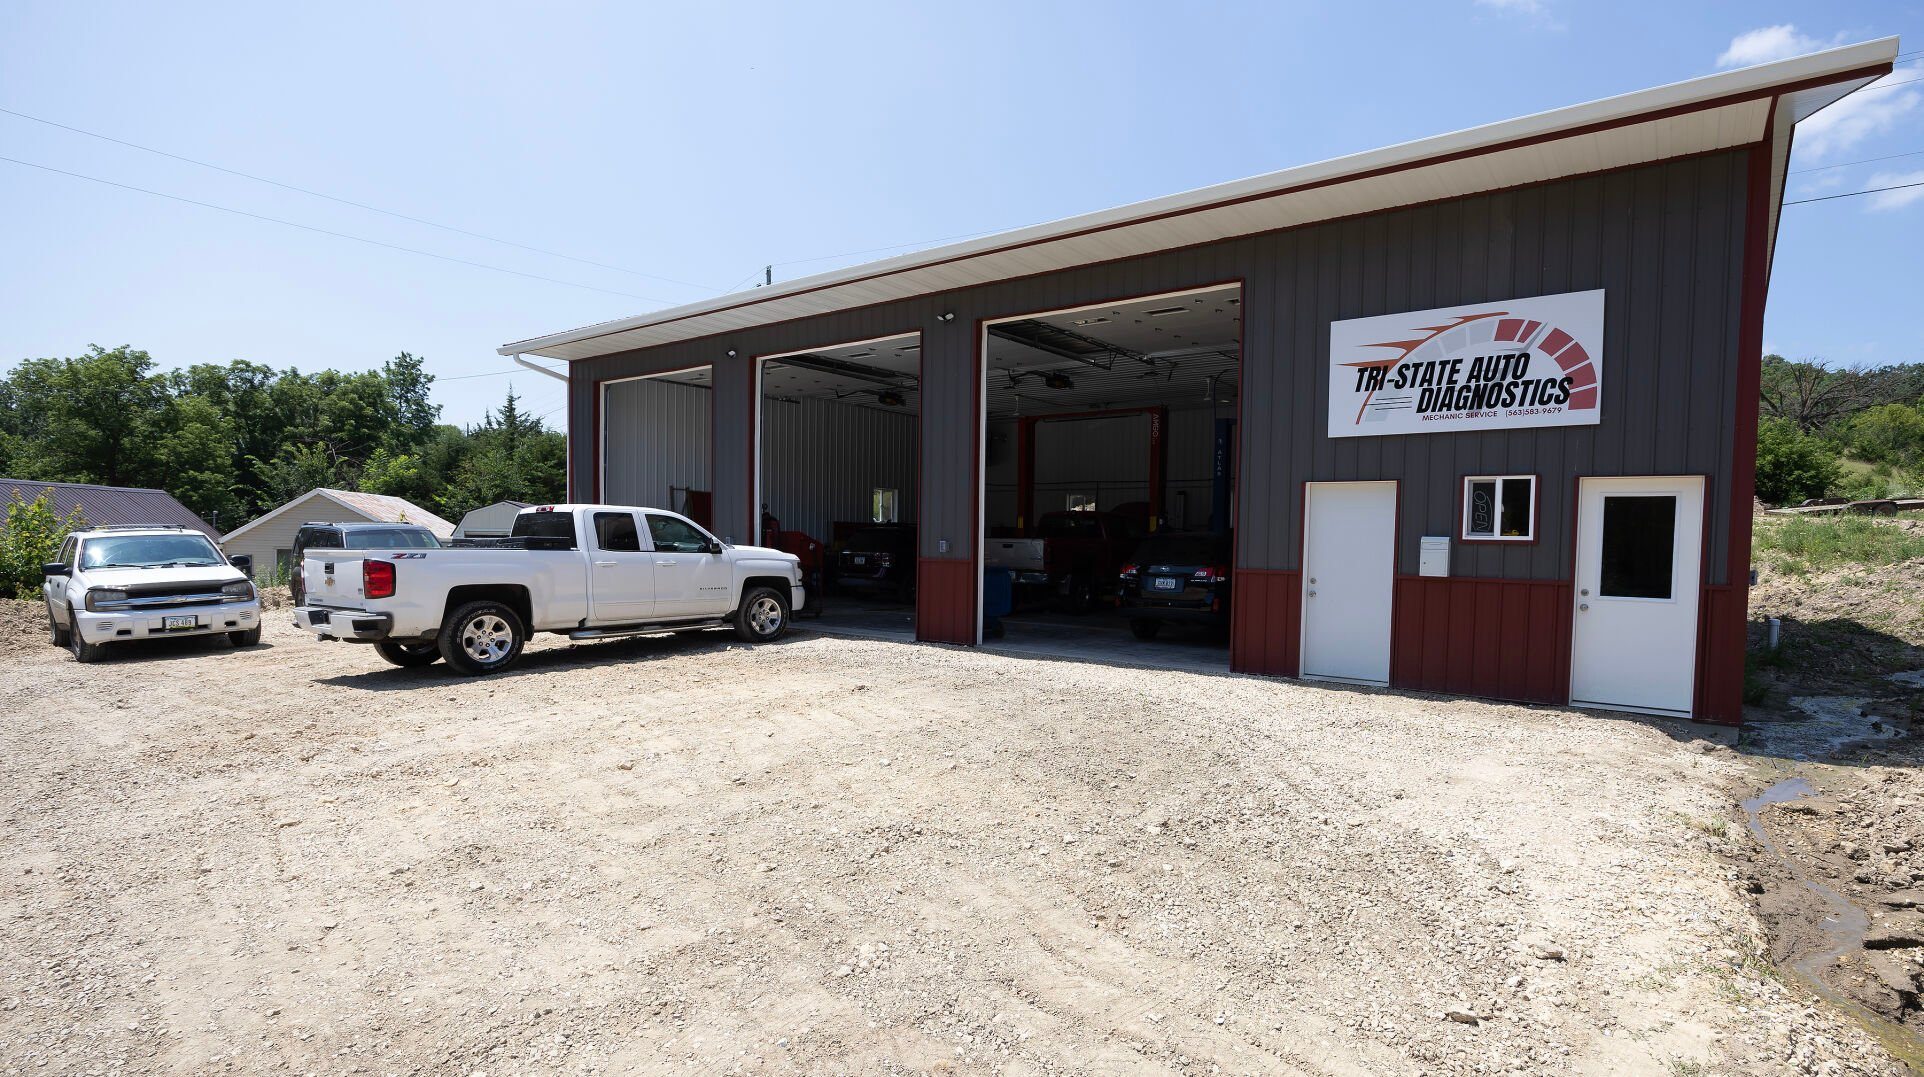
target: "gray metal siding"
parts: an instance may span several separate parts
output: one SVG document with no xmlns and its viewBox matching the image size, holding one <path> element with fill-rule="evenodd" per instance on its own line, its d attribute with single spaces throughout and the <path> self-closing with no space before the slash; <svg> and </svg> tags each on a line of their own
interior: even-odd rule
<svg viewBox="0 0 1924 1077">
<path fill-rule="evenodd" d="M 601 499 L 609 503 L 638 505 L 679 510 L 681 505 L 671 494 L 671 487 L 711 488 L 710 389 L 648 378 L 607 384 L 605 466 Z M 591 483 L 580 488 L 576 496 L 585 501 L 593 499 Z"/>
<path fill-rule="evenodd" d="M 823 542 L 830 541 L 834 521 L 870 521 L 874 488 L 893 488 L 900 491 L 903 523 L 915 522 L 917 477 L 916 416 L 821 399 L 781 400 L 763 397 L 762 500 L 785 529 L 802 531 Z"/>
<path fill-rule="evenodd" d="M 712 361 L 724 394 L 742 397 L 719 411 L 718 454 L 748 443 L 746 358 L 919 329 L 923 332 L 922 553 L 970 556 L 974 547 L 979 321 L 1241 279 L 1245 288 L 1243 399 L 1240 427 L 1238 563 L 1247 568 L 1288 569 L 1299 564 L 1302 482 L 1309 480 L 1400 480 L 1398 570 L 1414 573 L 1419 537 L 1455 533 L 1456 491 L 1466 473 L 1540 473 L 1539 540 L 1530 546 L 1456 546 L 1454 575 L 1519 579 L 1569 578 L 1574 487 L 1577 475 L 1707 474 L 1711 505 L 1727 503 L 1734 432 L 1746 150 L 1738 150 L 1277 232 L 801 320 L 575 363 L 574 430 L 592 429 L 590 380 Z M 1324 430 L 1328 329 L 1332 320 L 1591 288 L 1607 289 L 1601 426 L 1330 440 Z M 747 510 L 746 474 L 717 465 L 717 522 Z M 1707 584 L 1724 583 L 1729 520 L 1711 512 Z M 593 463 L 577 438 L 576 479 L 586 490 Z"/>
</svg>

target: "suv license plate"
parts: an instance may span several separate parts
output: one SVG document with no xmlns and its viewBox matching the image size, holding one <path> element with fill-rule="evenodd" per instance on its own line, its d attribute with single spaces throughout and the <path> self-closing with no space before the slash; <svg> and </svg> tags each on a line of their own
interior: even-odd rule
<svg viewBox="0 0 1924 1077">
<path fill-rule="evenodd" d="M 178 616 L 164 616 L 163 621 L 163 631 L 169 631 L 198 628 L 198 618 L 193 615 L 180 615 Z"/>
<path fill-rule="evenodd" d="M 1160 591 L 1176 591 L 1181 589 L 1182 581 L 1174 577 L 1155 577 L 1153 581 L 1153 589 Z"/>
</svg>

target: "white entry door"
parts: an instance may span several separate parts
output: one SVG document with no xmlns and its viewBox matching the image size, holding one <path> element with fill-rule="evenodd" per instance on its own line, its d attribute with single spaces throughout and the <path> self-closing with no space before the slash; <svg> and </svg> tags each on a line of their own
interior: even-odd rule
<svg viewBox="0 0 1924 1077">
<path fill-rule="evenodd" d="M 1688 716 L 1693 704 L 1705 485 L 1699 476 L 1676 477 L 1584 478 L 1580 483 L 1571 684 L 1572 704 Z"/>
<path fill-rule="evenodd" d="M 1312 482 L 1307 487 L 1303 579 L 1302 676 L 1380 684 L 1389 680 L 1397 490 L 1395 482 Z"/>
</svg>

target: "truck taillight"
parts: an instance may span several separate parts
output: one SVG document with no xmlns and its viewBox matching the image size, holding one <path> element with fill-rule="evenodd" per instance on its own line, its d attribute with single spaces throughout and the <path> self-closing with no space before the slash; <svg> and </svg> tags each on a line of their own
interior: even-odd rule
<svg viewBox="0 0 1924 1077">
<path fill-rule="evenodd" d="M 367 598 L 381 598 L 392 597 L 396 590 L 396 566 L 390 561 L 367 559 L 362 562 L 363 566 L 363 595 Z"/>
</svg>

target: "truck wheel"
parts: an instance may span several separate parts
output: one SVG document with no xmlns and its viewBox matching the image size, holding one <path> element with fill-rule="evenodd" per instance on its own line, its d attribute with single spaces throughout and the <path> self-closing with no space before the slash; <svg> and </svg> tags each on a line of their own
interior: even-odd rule
<svg viewBox="0 0 1924 1077">
<path fill-rule="evenodd" d="M 1159 635 L 1161 628 L 1161 621 L 1145 618 L 1131 619 L 1130 625 L 1133 636 L 1140 640 L 1154 640 Z"/>
<path fill-rule="evenodd" d="M 526 642 L 526 631 L 515 611 L 500 602 L 484 600 L 462 605 L 444 622 L 437 641 L 439 653 L 451 667 L 465 674 L 476 675 L 498 672 L 507 668 L 517 660 Z"/>
<path fill-rule="evenodd" d="M 228 632 L 227 636 L 231 646 L 235 648 L 244 648 L 259 645 L 262 628 L 257 624 L 254 628 L 242 631 Z"/>
<path fill-rule="evenodd" d="M 68 633 L 68 645 L 77 662 L 84 663 L 96 662 L 105 657 L 106 646 L 88 643 L 76 628 Z"/>
<path fill-rule="evenodd" d="M 48 602 L 47 607 L 48 619 L 52 645 L 63 648 L 68 647 L 71 629 L 60 626 L 54 616 L 52 604 Z"/>
<path fill-rule="evenodd" d="M 736 614 L 735 626 L 740 638 L 752 643 L 767 643 L 779 638 L 788 629 L 790 612 L 788 601 L 775 588 L 757 587 L 747 591 Z"/>
<path fill-rule="evenodd" d="M 1079 616 L 1086 615 L 1093 610 L 1095 602 L 1094 584 L 1088 575 L 1079 573 L 1070 578 L 1064 601 L 1067 612 Z"/>
<path fill-rule="evenodd" d="M 376 643 L 375 648 L 382 658 L 394 665 L 409 668 L 426 666 L 440 659 L 441 655 L 436 641 L 397 642 L 393 641 L 381 641 Z"/>
</svg>

